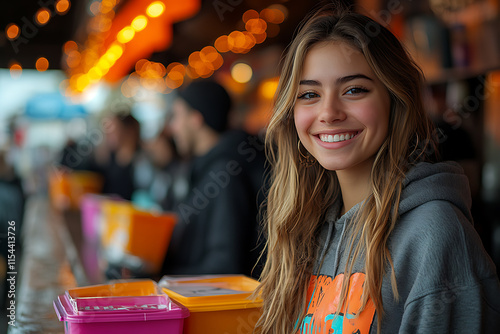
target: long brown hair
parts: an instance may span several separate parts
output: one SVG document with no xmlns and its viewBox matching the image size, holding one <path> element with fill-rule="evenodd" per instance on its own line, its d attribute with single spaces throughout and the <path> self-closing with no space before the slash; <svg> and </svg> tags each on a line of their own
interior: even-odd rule
<svg viewBox="0 0 500 334">
<path fill-rule="evenodd" d="M 317 163 L 310 168 L 299 164 L 298 137 L 293 120 L 293 111 L 303 64 L 308 51 L 318 43 L 328 41 L 342 41 L 360 51 L 376 75 L 388 90 L 391 101 L 388 136 L 377 152 L 371 173 L 371 194 L 353 218 L 350 234 L 349 252 L 352 256 L 346 266 L 339 307 L 339 311 L 346 301 L 347 287 L 353 266 L 357 258 L 363 256 L 366 278 L 363 290 L 361 312 L 370 297 L 377 310 L 379 332 L 383 313 L 381 291 L 382 281 L 389 265 L 394 298 L 398 298 L 395 273 L 387 243 L 388 238 L 396 224 L 403 179 L 411 165 L 426 158 L 426 153 L 434 150 L 431 124 L 424 111 L 421 96 L 422 73 L 398 40 L 389 30 L 367 17 L 344 9 L 335 11 L 330 8 L 324 8 L 305 22 L 289 47 L 283 66 L 272 115 L 266 137 L 268 158 L 272 168 L 265 220 L 267 241 L 266 245 L 267 259 L 258 291 L 264 299 L 263 314 L 257 325 L 257 333 L 289 333 L 297 330 L 305 311 L 307 288 L 316 258 L 318 231 L 324 221 L 325 212 L 339 197 L 340 189 L 335 171 L 326 170 Z M 359 242 L 354 241 L 357 235 Z"/>
</svg>

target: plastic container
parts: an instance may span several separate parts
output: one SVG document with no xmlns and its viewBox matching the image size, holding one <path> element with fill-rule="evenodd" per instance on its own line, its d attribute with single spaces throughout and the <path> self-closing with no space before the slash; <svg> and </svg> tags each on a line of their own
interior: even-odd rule
<svg viewBox="0 0 500 334">
<path fill-rule="evenodd" d="M 104 201 L 122 201 L 124 200 L 117 196 L 109 196 L 94 194 L 87 194 L 82 197 L 80 206 L 81 210 L 82 230 L 85 240 L 92 242 L 95 242 L 99 240 L 100 230 L 100 226 L 102 219 L 102 212 L 101 208 Z"/>
<path fill-rule="evenodd" d="M 248 277 L 240 275 L 218 275 L 210 276 L 179 278 L 164 276 L 159 284 L 170 298 L 188 308 L 191 316 L 184 322 L 184 334 L 205 334 L 232 333 L 237 334 L 252 333 L 261 313 L 262 299 L 253 300 L 249 299 L 259 282 Z"/>
<path fill-rule="evenodd" d="M 160 271 L 164 258 L 174 228 L 177 221 L 177 216 L 173 213 L 162 213 L 158 214 L 151 212 L 138 209 L 127 201 L 118 202 L 114 201 L 104 201 L 102 204 L 102 213 L 104 222 L 101 237 L 101 243 L 108 262 L 127 266 L 127 262 L 141 261 L 141 271 L 148 273 L 155 273 Z"/>
<path fill-rule="evenodd" d="M 81 199 L 85 194 L 92 193 L 98 193 L 102 190 L 103 180 L 99 174 L 88 171 L 70 171 L 58 170 L 49 174 L 49 194 L 54 207 L 61 210 L 70 208 L 77 209 L 79 208 Z"/>
<path fill-rule="evenodd" d="M 183 323 L 185 318 L 189 316 L 189 311 L 184 307 L 175 303 L 164 293 L 159 293 L 155 283 L 149 280 L 130 282 L 106 285 L 99 285 L 67 290 L 65 295 L 60 295 L 54 302 L 54 307 L 59 320 L 65 323 L 65 333 L 78 334 L 107 334 L 118 333 L 122 334 L 143 333 L 166 333 L 179 334 L 183 332 Z"/>
<path fill-rule="evenodd" d="M 80 287 L 67 290 L 65 294 L 69 303 L 70 303 L 75 313 L 90 311 L 118 310 L 141 309 L 150 310 L 166 308 L 167 303 L 166 296 L 157 285 L 154 281 L 147 279 L 142 280 L 132 280 L 124 281 L 108 284 Z"/>
</svg>

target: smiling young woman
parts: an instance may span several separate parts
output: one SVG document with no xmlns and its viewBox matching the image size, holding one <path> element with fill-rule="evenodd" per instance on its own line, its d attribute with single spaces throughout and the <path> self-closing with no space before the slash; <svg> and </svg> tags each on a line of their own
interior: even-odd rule
<svg viewBox="0 0 500 334">
<path fill-rule="evenodd" d="M 260 333 L 387 333 L 488 332 L 500 327 L 500 285 L 493 263 L 484 250 L 471 222 L 469 183 L 458 165 L 451 163 L 428 163 L 425 153 L 433 150 L 432 126 L 423 109 L 421 94 L 422 75 L 401 44 L 388 30 L 367 17 L 349 11 L 324 8 L 306 21 L 291 44 L 284 62 L 272 117 L 267 132 L 268 158 L 273 168 L 265 221 L 267 229 L 267 259 L 258 291 L 264 299 L 263 314 L 256 329 Z"/>
<path fill-rule="evenodd" d="M 296 102 L 294 108 L 294 117 L 296 130 L 301 143 L 323 168 L 336 171 L 342 191 L 346 211 L 368 196 L 370 175 L 375 155 L 387 137 L 390 107 L 390 99 L 388 90 L 376 76 L 361 53 L 344 42 L 319 42 L 309 50 L 305 59 Z"/>
</svg>

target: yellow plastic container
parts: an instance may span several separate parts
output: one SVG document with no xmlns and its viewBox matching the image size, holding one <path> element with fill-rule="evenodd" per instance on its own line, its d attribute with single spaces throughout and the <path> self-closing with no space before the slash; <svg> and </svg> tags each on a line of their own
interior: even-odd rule
<svg viewBox="0 0 500 334">
<path fill-rule="evenodd" d="M 152 273 L 158 272 L 161 268 L 168 245 L 170 241 L 173 230 L 177 221 L 177 216 L 173 213 L 161 213 L 157 214 L 152 212 L 140 210 L 134 207 L 131 202 L 125 201 L 109 201 L 105 200 L 102 204 L 102 209 L 103 221 L 101 233 L 101 242 L 105 252 L 110 253 L 138 258 L 143 262 L 145 271 Z"/>
<path fill-rule="evenodd" d="M 59 210 L 71 208 L 78 209 L 81 201 L 84 195 L 90 193 L 98 193 L 102 190 L 103 180 L 99 174 L 88 171 L 67 171 L 60 170 L 49 173 L 49 193 L 53 206 Z"/>
<path fill-rule="evenodd" d="M 159 283 L 163 290 L 170 298 L 188 308 L 191 316 L 184 321 L 184 334 L 209 334 L 232 333 L 237 334 L 252 333 L 256 323 L 261 315 L 262 299 L 251 300 L 250 296 L 258 285 L 258 281 L 242 275 L 219 275 L 214 276 L 179 278 L 165 276 Z"/>
</svg>

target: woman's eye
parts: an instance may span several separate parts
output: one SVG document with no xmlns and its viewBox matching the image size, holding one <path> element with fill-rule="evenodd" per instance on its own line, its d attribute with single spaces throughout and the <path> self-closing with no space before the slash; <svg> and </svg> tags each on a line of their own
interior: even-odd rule
<svg viewBox="0 0 500 334">
<path fill-rule="evenodd" d="M 312 99 L 318 97 L 319 95 L 313 92 L 306 92 L 304 93 L 299 95 L 298 98 L 299 99 Z"/>
<path fill-rule="evenodd" d="M 364 88 L 360 87 L 355 87 L 351 88 L 344 94 L 349 95 L 357 95 L 359 94 L 368 92 L 368 90 Z"/>
</svg>

